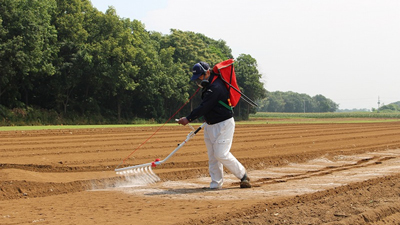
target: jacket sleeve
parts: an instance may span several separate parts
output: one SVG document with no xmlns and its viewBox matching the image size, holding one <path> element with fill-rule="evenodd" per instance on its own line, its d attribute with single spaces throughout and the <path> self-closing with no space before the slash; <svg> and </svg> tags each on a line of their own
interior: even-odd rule
<svg viewBox="0 0 400 225">
<path fill-rule="evenodd" d="M 218 96 L 219 94 L 217 90 L 213 88 L 208 88 L 203 94 L 203 99 L 200 105 L 196 108 L 186 117 L 189 121 L 190 122 L 204 115 L 213 109 L 218 102 Z"/>
</svg>

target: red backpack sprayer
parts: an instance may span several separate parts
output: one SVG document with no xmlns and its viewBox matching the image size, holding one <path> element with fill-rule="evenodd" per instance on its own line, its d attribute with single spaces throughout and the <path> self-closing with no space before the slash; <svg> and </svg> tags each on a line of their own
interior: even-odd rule
<svg viewBox="0 0 400 225">
<path fill-rule="evenodd" d="M 138 165 L 119 168 L 119 166 L 125 162 L 130 156 L 153 136 L 167 123 L 196 95 L 200 88 L 198 88 L 191 98 L 176 112 L 159 128 L 144 142 L 140 145 L 118 165 L 115 171 L 118 175 L 132 176 L 136 177 L 147 183 L 154 183 L 160 181 L 160 179 L 151 169 L 166 162 L 170 158 L 182 147 L 192 138 L 204 127 L 206 123 L 204 123 L 196 129 L 189 125 L 192 130 L 187 136 L 185 140 L 166 157 L 162 160 L 156 159 L 152 162 L 147 163 Z M 227 105 L 221 101 L 220 103 L 226 107 L 232 109 L 236 106 L 241 98 L 251 105 L 257 107 L 256 103 L 242 93 L 239 88 L 237 82 L 233 64 L 234 64 L 234 59 L 230 59 L 217 64 L 213 67 L 213 72 L 219 76 L 216 76 L 215 76 L 211 83 L 218 77 L 220 77 L 224 82 L 229 92 L 229 97 L 228 101 L 229 105 Z"/>
</svg>

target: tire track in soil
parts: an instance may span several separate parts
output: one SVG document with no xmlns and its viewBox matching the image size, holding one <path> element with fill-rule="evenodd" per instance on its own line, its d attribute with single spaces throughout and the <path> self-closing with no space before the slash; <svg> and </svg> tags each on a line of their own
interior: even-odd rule
<svg viewBox="0 0 400 225">
<path fill-rule="evenodd" d="M 299 195 L 289 198 L 279 198 L 272 200 L 267 200 L 261 203 L 245 208 L 228 213 L 228 215 L 217 215 L 197 220 L 189 220 L 184 223 L 176 223 L 177 225 L 190 224 L 218 224 L 225 225 L 260 224 L 323 224 L 327 225 L 388 224 L 399 224 L 400 218 L 400 197 L 398 191 L 400 188 L 400 174 L 396 175 L 376 178 L 314 193 L 310 194 Z"/>
<path fill-rule="evenodd" d="M 270 199 L 264 197 L 265 201 L 235 210 L 196 220 L 192 219 L 179 224 L 293 224 L 341 224 L 345 225 L 356 224 L 365 224 L 369 223 L 378 224 L 399 224 L 400 220 L 400 175 L 399 171 L 400 155 L 400 149 L 386 152 L 373 153 L 369 156 L 360 156 L 361 160 L 356 161 L 352 163 L 345 163 L 340 166 L 329 166 L 322 168 L 305 170 L 301 165 L 292 165 L 292 169 L 281 171 L 282 174 L 286 171 L 294 171 L 295 166 L 300 166 L 302 172 L 284 175 L 273 178 L 264 178 L 258 179 L 253 183 L 256 189 L 262 187 L 271 187 L 273 184 L 284 183 L 293 181 L 310 182 L 306 180 L 317 179 L 328 175 L 335 176 L 339 176 L 338 172 L 344 172 L 348 174 L 354 173 L 354 169 L 360 168 L 366 173 L 372 172 L 378 169 L 373 166 L 381 165 L 387 161 L 396 160 L 390 164 L 395 166 L 391 169 L 392 175 L 389 173 L 386 177 L 383 172 L 380 176 L 373 175 L 366 179 L 358 179 L 359 181 L 350 181 L 341 186 L 335 185 L 327 189 L 314 191 L 310 193 L 300 191 L 295 195 L 291 195 L 281 193 L 278 198 Z M 234 182 L 230 186 L 237 186 L 238 182 Z M 299 189 L 305 188 L 299 186 Z"/>
<path fill-rule="evenodd" d="M 237 190 L 238 183 L 232 182 L 229 188 L 210 192 L 201 191 L 200 185 L 193 185 L 197 182 L 192 179 L 186 181 L 189 185 L 185 188 L 184 183 L 179 182 L 175 185 L 170 184 L 157 190 L 153 185 L 149 191 L 143 190 L 136 192 L 128 189 L 128 193 L 140 196 L 144 195 L 162 198 L 174 198 L 190 199 L 191 201 L 213 199 L 232 199 L 234 195 L 234 200 L 241 201 L 261 198 L 265 200 L 249 206 L 239 207 L 240 209 L 234 211 L 230 210 L 219 213 L 213 213 L 216 215 L 197 219 L 191 219 L 179 224 L 263 224 L 267 221 L 273 224 L 319 224 L 323 222 L 345 219 L 351 222 L 344 222 L 339 224 L 365 224 L 365 221 L 361 223 L 354 222 L 368 215 L 368 220 L 373 221 L 374 215 L 382 219 L 381 207 L 386 207 L 386 203 L 400 200 L 399 192 L 393 193 L 394 180 L 400 180 L 399 168 L 400 160 L 400 150 L 389 150 L 361 155 L 345 156 L 338 156 L 336 162 L 322 158 L 303 164 L 293 164 L 286 167 L 274 168 L 264 171 L 253 171 L 249 173 L 252 178 L 256 177 L 253 190 L 257 192 L 250 197 L 250 193 L 244 194 Z M 348 190 L 369 193 L 369 197 L 365 196 L 361 200 L 352 197 L 352 207 L 335 208 L 330 214 L 323 215 L 325 208 L 319 209 L 314 206 L 310 207 L 308 201 L 320 201 L 319 205 L 323 202 L 332 202 L 323 199 L 335 198 L 341 195 L 348 195 Z M 331 184 L 327 186 L 321 185 L 317 188 L 311 186 L 313 190 L 307 189 L 307 182 L 316 185 L 315 180 L 322 179 L 329 180 L 331 176 L 340 180 L 344 178 L 347 181 Z M 372 197 L 379 193 L 369 191 L 376 187 L 390 189 L 389 196 L 382 200 Z M 309 215 L 293 216 L 291 212 L 284 211 L 291 206 L 292 210 L 311 210 L 315 218 L 309 218 Z M 382 201 L 380 205 L 373 206 L 378 209 L 367 209 L 368 201 Z M 397 210 L 395 206 L 391 206 L 392 213 L 386 213 L 386 217 L 396 217 Z M 346 202 L 348 197 L 342 196 L 333 202 Z M 357 211 L 353 209 L 357 205 L 363 205 L 365 209 Z M 381 171 L 386 161 L 389 171 Z M 274 178 L 257 177 L 268 174 Z M 291 186 L 296 186 L 298 190 L 291 190 Z M 369 188 L 365 189 L 365 184 L 369 184 Z M 303 205 L 307 203 L 303 209 L 298 205 Z M 380 185 L 389 180 L 388 184 Z M 400 190 L 399 183 L 396 190 Z M 269 197 L 263 196 L 266 192 Z M 267 208 L 268 214 L 264 213 Z"/>
</svg>

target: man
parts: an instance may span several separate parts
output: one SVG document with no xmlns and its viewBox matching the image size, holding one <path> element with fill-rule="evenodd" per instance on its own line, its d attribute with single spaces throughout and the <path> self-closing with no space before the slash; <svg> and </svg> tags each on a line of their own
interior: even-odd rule
<svg viewBox="0 0 400 225">
<path fill-rule="evenodd" d="M 223 165 L 239 179 L 241 188 L 251 188 L 250 180 L 247 175 L 244 166 L 230 153 L 235 126 L 232 109 L 228 105 L 229 92 L 221 78 L 211 71 L 209 65 L 205 62 L 199 62 L 193 66 L 193 75 L 190 81 L 195 81 L 203 87 L 201 104 L 187 116 L 179 119 L 177 123 L 185 125 L 198 118 L 203 116 L 207 124 L 204 128 L 204 138 L 208 152 L 209 162 L 209 171 L 211 178 L 210 189 L 218 189 L 222 188 L 223 182 Z"/>
</svg>

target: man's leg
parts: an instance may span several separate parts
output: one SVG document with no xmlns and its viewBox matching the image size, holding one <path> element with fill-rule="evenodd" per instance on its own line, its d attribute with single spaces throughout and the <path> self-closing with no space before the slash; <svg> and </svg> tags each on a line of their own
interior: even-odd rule
<svg viewBox="0 0 400 225">
<path fill-rule="evenodd" d="M 209 136 L 213 135 L 212 136 L 215 141 L 211 143 L 213 143 L 214 157 L 228 169 L 232 173 L 239 179 L 242 179 L 246 172 L 246 171 L 242 164 L 232 155 L 230 151 L 232 144 L 235 126 L 234 118 L 229 119 L 214 125 L 212 125 L 212 131 L 208 132 Z"/>
<path fill-rule="evenodd" d="M 223 184 L 223 165 L 215 158 L 214 153 L 215 155 L 214 150 L 213 143 L 215 142 L 215 138 L 212 134 L 212 128 L 208 126 L 211 126 L 207 124 L 204 130 L 204 138 L 208 153 L 209 161 L 209 172 L 211 179 L 210 188 L 221 188 Z"/>
</svg>

